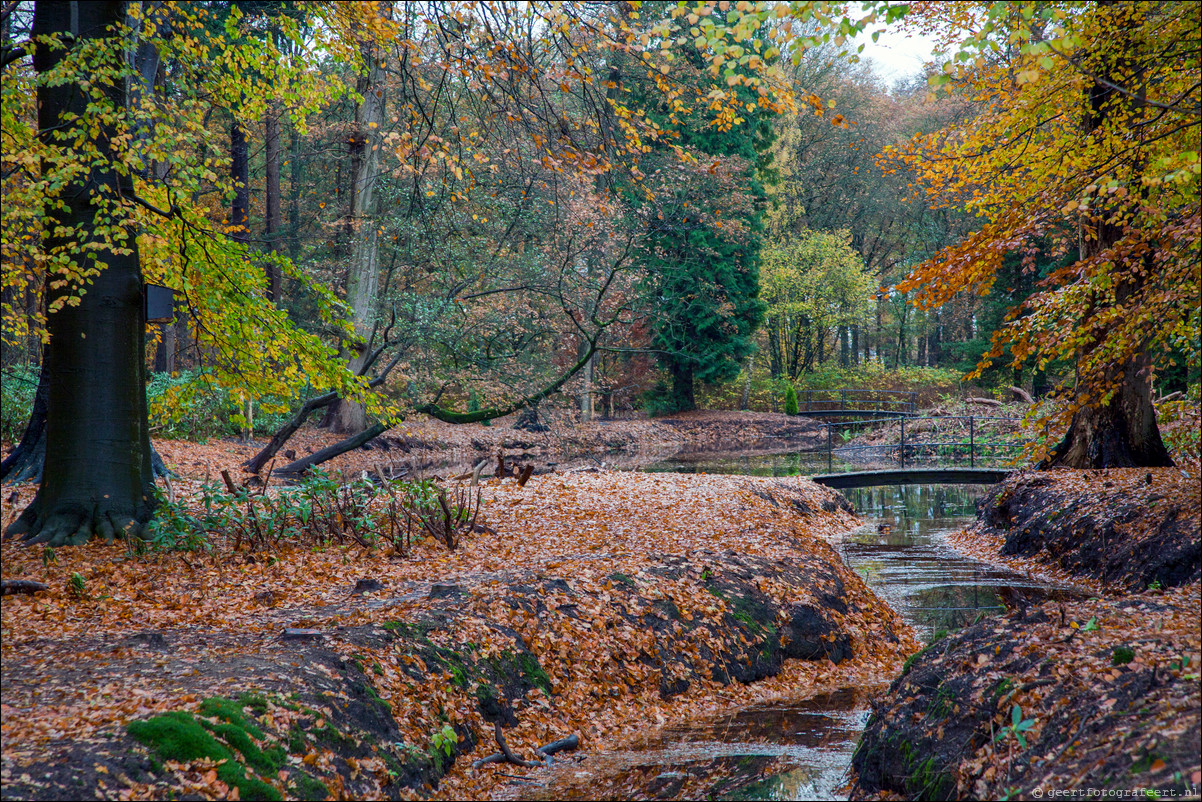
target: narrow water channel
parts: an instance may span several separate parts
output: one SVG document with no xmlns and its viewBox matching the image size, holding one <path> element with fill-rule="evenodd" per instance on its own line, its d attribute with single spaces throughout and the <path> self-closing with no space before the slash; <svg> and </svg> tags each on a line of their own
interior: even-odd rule
<svg viewBox="0 0 1202 802">
<path fill-rule="evenodd" d="M 868 715 L 868 696 L 882 689 L 847 689 L 804 700 L 745 708 L 732 716 L 677 729 L 669 729 L 641 751 L 604 753 L 580 766 L 595 778 L 593 794 L 610 789 L 643 798 L 671 798 L 687 786 L 691 798 L 754 800 L 844 799 L 851 757 Z M 1002 596 L 1019 589 L 1029 598 L 1053 594 L 1052 588 L 1036 586 L 1023 576 L 961 555 L 947 545 L 947 536 L 973 520 L 976 500 L 986 489 L 979 486 L 908 485 L 844 491 L 866 524 L 847 534 L 841 546 L 842 557 L 880 596 L 897 609 L 925 640 L 973 622 L 977 617 L 1003 612 Z M 649 469 L 782 475 L 799 472 L 795 459 L 779 456 L 740 458 L 728 463 L 661 463 Z M 533 793 L 541 798 L 572 796 L 553 786 Z"/>
</svg>

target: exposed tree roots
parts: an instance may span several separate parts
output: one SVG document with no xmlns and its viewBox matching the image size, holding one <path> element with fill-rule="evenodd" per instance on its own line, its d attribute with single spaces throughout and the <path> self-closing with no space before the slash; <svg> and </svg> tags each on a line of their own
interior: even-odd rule
<svg viewBox="0 0 1202 802">
<path fill-rule="evenodd" d="M 64 504 L 45 515 L 41 514 L 40 494 L 4 532 L 5 537 L 21 536 L 22 542 L 31 545 L 42 544 L 54 547 L 84 544 L 95 536 L 102 538 L 107 542 L 139 538 L 150 515 L 150 509 L 139 515 L 113 510 L 94 509 L 87 512 L 77 504 Z"/>
</svg>

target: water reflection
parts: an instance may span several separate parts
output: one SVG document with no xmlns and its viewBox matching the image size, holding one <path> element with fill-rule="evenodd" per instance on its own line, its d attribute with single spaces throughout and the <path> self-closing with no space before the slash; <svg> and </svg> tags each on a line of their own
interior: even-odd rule
<svg viewBox="0 0 1202 802">
<path fill-rule="evenodd" d="M 698 452 L 693 454 L 683 453 L 645 465 L 643 470 L 649 472 L 696 473 L 763 476 L 793 476 L 866 469 L 866 465 L 847 462 L 836 456 L 828 460 L 826 452 L 816 453 L 795 452 L 768 454 L 757 454 L 714 452 Z"/>
</svg>

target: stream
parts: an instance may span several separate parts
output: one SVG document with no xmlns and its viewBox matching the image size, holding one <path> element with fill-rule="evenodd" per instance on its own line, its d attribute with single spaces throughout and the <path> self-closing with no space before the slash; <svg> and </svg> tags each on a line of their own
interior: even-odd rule
<svg viewBox="0 0 1202 802">
<path fill-rule="evenodd" d="M 595 788 L 625 788 L 643 798 L 671 798 L 688 782 L 690 789 L 705 787 L 702 798 L 750 800 L 845 799 L 851 758 L 867 718 L 870 697 L 885 688 L 847 688 L 808 699 L 745 708 L 722 718 L 663 730 L 638 751 L 600 753 L 575 768 L 596 778 Z M 1056 595 L 1055 588 L 1040 585 L 1003 568 L 971 559 L 951 549 L 946 537 L 974 520 L 976 500 L 988 489 L 980 486 L 910 485 L 843 490 L 866 524 L 845 534 L 840 550 L 845 562 L 862 576 L 874 591 L 900 612 L 926 643 L 949 630 L 969 625 L 978 617 L 1003 612 L 1001 596 L 1018 589 L 1031 599 Z M 643 470 L 771 475 L 818 473 L 798 455 L 733 456 L 716 461 L 668 460 L 647 467 Z M 553 786 L 529 790 L 535 798 L 573 798 L 571 790 Z"/>
</svg>

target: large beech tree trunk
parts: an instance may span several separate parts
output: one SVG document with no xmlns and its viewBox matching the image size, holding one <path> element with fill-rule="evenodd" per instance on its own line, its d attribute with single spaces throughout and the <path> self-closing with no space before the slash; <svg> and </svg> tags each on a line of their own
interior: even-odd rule
<svg viewBox="0 0 1202 802">
<path fill-rule="evenodd" d="M 1109 403 L 1103 406 L 1087 405 L 1075 412 L 1065 437 L 1049 456 L 1046 467 L 1099 468 L 1140 467 L 1164 467 L 1174 465 L 1160 436 L 1153 404 L 1150 377 L 1151 360 L 1145 354 L 1116 370 L 1120 388 Z"/>
<path fill-rule="evenodd" d="M 49 339 L 44 367 L 47 377 L 46 456 L 41 485 L 32 503 L 9 528 L 8 534 L 24 534 L 27 541 L 58 545 L 83 543 L 95 534 L 111 539 L 125 533 L 137 535 L 153 513 L 151 452 L 146 409 L 142 280 L 135 239 L 130 236 L 120 254 L 97 243 L 94 257 L 107 265 L 86 289 L 78 306 L 67 304 L 47 316 Z M 38 129 L 92 138 L 103 158 L 94 162 L 90 171 L 64 188 L 58 199 L 64 205 L 47 204 L 47 250 L 79 250 L 80 239 L 89 239 L 96 225 L 100 195 L 131 195 L 132 179 L 106 166 L 117 159 L 110 141 L 115 132 L 101 121 L 98 127 L 74 81 L 38 84 Z M 109 27 L 125 21 L 125 2 L 48 2 L 41 0 L 35 5 L 33 37 L 57 36 L 64 45 L 58 49 L 39 44 L 33 58 L 39 76 L 53 69 L 74 42 L 107 37 Z M 117 70 L 123 52 L 117 40 L 107 49 L 108 69 Z M 126 101 L 121 84 L 108 89 L 110 100 L 119 107 Z M 62 287 L 48 290 L 50 304 L 72 288 Z"/>
<path fill-rule="evenodd" d="M 1099 403 L 1095 381 L 1092 396 L 1079 399 L 1080 406 L 1072 417 L 1068 431 L 1046 461 L 1045 467 L 1100 468 L 1173 466 L 1173 462 L 1160 436 L 1152 399 L 1152 360 L 1146 352 L 1139 352 L 1126 363 L 1110 366 L 1103 380 L 1114 391 L 1108 403 Z M 1141 111 L 1133 105 L 1138 102 L 1116 91 L 1115 86 L 1137 84 L 1138 65 L 1116 59 L 1114 53 L 1134 52 L 1129 48 L 1118 46 L 1097 55 L 1087 67 L 1098 77 L 1088 90 L 1089 111 L 1083 118 L 1084 133 L 1088 136 L 1101 129 L 1109 116 L 1118 113 L 1138 122 Z M 1094 221 L 1083 218 L 1079 254 L 1082 261 L 1094 259 L 1111 250 L 1126 235 L 1122 227 L 1107 221 L 1107 211 L 1103 208 L 1095 211 Z M 1125 269 L 1115 287 L 1115 301 L 1125 305 L 1140 289 L 1151 266 L 1146 262 L 1141 269 Z M 1104 0 L 1098 5 L 1103 9 L 1121 7 L 1117 0 Z M 1082 353 L 1083 358 L 1098 345 L 1086 345 Z"/>
</svg>

